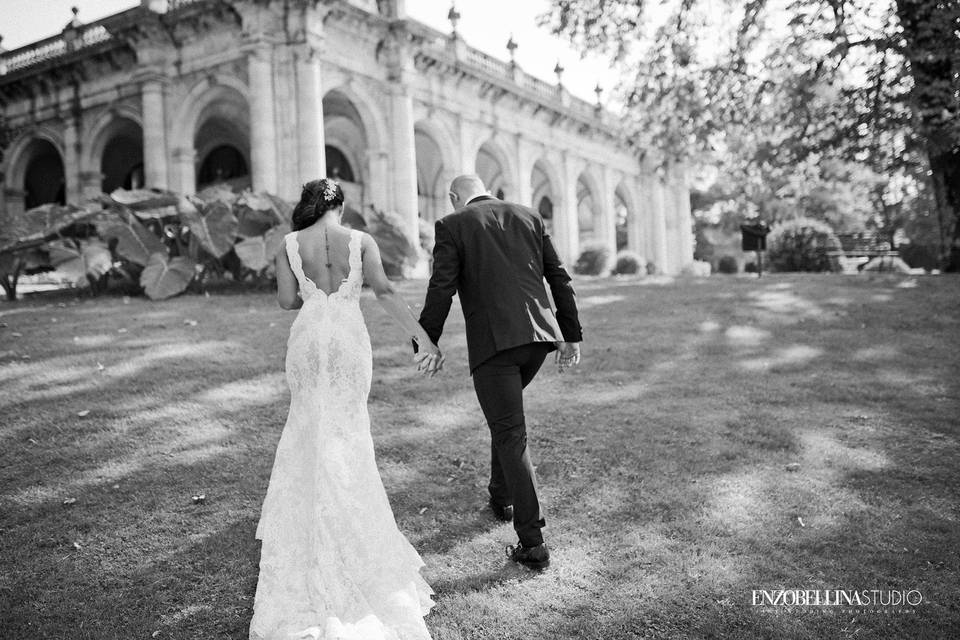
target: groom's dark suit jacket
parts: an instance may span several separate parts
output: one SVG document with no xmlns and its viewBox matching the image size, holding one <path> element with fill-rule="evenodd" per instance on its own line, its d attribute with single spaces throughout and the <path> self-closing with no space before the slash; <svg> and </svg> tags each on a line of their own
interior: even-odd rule
<svg viewBox="0 0 960 640">
<path fill-rule="evenodd" d="M 433 269 L 420 322 L 435 344 L 439 340 L 455 293 L 459 294 L 465 318 L 470 371 L 498 352 L 534 342 L 582 341 L 582 333 L 570 277 L 562 265 L 539 214 L 528 208 L 487 196 L 481 196 L 436 222 Z M 556 307 L 556 315 L 552 312 L 543 279 L 549 284 Z"/>
</svg>

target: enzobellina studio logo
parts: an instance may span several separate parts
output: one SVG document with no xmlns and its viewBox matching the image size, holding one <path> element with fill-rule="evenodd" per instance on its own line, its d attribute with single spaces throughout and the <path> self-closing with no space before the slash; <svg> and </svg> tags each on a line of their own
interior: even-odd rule
<svg viewBox="0 0 960 640">
<path fill-rule="evenodd" d="M 760 610 L 775 612 L 787 611 L 792 612 L 802 611 L 819 612 L 891 613 L 910 614 L 915 613 L 917 608 L 923 604 L 924 598 L 920 590 L 864 589 L 752 589 L 751 605 Z"/>
</svg>

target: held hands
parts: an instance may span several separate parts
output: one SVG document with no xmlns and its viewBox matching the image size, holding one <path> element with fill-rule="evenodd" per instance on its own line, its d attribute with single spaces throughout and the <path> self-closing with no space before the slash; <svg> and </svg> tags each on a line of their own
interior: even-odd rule
<svg viewBox="0 0 960 640">
<path fill-rule="evenodd" d="M 572 342 L 557 342 L 557 351 L 555 360 L 558 365 L 558 369 L 559 373 L 563 373 L 566 369 L 579 364 L 580 360 L 580 343 Z"/>
<path fill-rule="evenodd" d="M 418 353 L 414 355 L 414 360 L 417 364 L 418 371 L 426 375 L 433 376 L 437 373 L 442 370 L 444 359 L 440 349 L 430 341 L 426 344 L 418 343 Z"/>
</svg>

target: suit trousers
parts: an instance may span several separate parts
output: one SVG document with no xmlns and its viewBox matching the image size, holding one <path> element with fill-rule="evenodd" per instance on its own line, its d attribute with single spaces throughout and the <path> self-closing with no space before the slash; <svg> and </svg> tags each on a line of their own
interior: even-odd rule
<svg viewBox="0 0 960 640">
<path fill-rule="evenodd" d="M 514 508 L 514 526 L 521 544 L 525 547 L 535 546 L 543 543 L 541 531 L 545 524 L 538 497 L 535 473 L 530 457 L 525 423 L 522 392 L 539 370 L 552 347 L 553 343 L 531 343 L 499 352 L 476 367 L 473 372 L 473 381 L 478 400 L 491 432 L 491 479 L 488 487 L 492 501 L 502 506 L 512 504 Z"/>
</svg>

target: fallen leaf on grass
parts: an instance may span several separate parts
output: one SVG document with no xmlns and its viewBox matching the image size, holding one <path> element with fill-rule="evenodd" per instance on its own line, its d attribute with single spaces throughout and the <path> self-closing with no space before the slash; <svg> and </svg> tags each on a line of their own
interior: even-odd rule
<svg viewBox="0 0 960 640">
<path fill-rule="evenodd" d="M 790 463 L 785 466 L 786 471 L 790 472 L 794 472 L 799 471 L 800 467 L 799 463 L 793 462 L 795 463 Z"/>
<path fill-rule="evenodd" d="M 196 326 L 198 325 L 198 321 L 190 319 L 186 319 L 183 324 L 187 326 Z"/>
<path fill-rule="evenodd" d="M 418 512 L 419 515 L 423 515 L 428 508 L 429 507 L 422 507 Z"/>
<path fill-rule="evenodd" d="M 77 413 L 77 416 L 82 418 L 87 416 L 90 414 L 90 410 L 82 410 Z"/>
<path fill-rule="evenodd" d="M 70 497 L 63 500 L 63 505 L 68 506 L 75 504 L 77 501 L 77 499 L 73 497 Z"/>
<path fill-rule="evenodd" d="M 197 494 L 192 496 L 192 500 L 194 504 L 205 504 L 205 498 L 206 500 L 205 494 Z"/>
<path fill-rule="evenodd" d="M 805 527 L 805 525 L 801 517 L 800 516 L 796 516 L 796 519 L 798 523 L 801 527 Z"/>
<path fill-rule="evenodd" d="M 125 328 L 121 328 L 117 330 L 117 332 L 123 334 L 128 332 L 129 331 Z"/>
<path fill-rule="evenodd" d="M 79 551 L 82 550 L 82 546 L 77 542 L 75 541 L 72 543 L 74 548 Z"/>
<path fill-rule="evenodd" d="M 18 337 L 16 338 L 22 337 L 23 334 L 19 332 L 12 332 L 11 335 L 13 337 Z"/>
<path fill-rule="evenodd" d="M 102 363 L 98 362 L 97 363 L 97 371 L 99 371 L 101 372 L 105 370 L 105 366 Z"/>
</svg>

